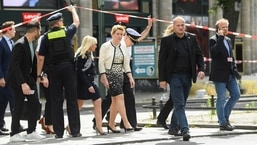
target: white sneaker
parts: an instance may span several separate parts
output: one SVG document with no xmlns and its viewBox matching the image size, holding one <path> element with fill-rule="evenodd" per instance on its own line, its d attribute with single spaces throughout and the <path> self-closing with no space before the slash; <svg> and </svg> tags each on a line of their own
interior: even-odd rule
<svg viewBox="0 0 257 145">
<path fill-rule="evenodd" d="M 23 142 L 27 140 L 22 136 L 22 135 L 18 133 L 19 134 L 16 134 L 10 137 L 10 142 Z"/>
<path fill-rule="evenodd" d="M 34 140 L 43 139 L 46 137 L 39 134 L 35 131 L 31 132 L 33 133 L 27 134 L 27 135 L 26 139 L 30 140 Z"/>
</svg>

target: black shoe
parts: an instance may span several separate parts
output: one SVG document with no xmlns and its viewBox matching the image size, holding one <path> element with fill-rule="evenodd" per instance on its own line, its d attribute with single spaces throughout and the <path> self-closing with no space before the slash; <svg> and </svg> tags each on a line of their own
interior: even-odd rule
<svg viewBox="0 0 257 145">
<path fill-rule="evenodd" d="M 2 127 L 0 130 L 0 131 L 4 132 L 8 132 L 9 130 L 6 128 Z"/>
<path fill-rule="evenodd" d="M 235 126 L 230 124 L 229 120 L 228 122 L 227 120 L 227 124 L 233 128 L 234 130 L 235 128 Z"/>
<path fill-rule="evenodd" d="M 0 135 L 8 135 L 10 134 L 6 132 L 0 131 Z"/>
<path fill-rule="evenodd" d="M 144 128 L 139 127 L 135 127 L 134 130 L 135 131 L 140 131 Z"/>
<path fill-rule="evenodd" d="M 96 124 L 97 123 L 93 122 L 93 129 L 96 130 Z"/>
<path fill-rule="evenodd" d="M 24 128 L 24 127 L 20 125 L 19 130 L 20 132 L 27 131 L 28 128 Z"/>
<path fill-rule="evenodd" d="M 60 138 L 59 139 L 64 137 L 60 135 L 58 135 L 56 133 L 55 137 L 56 139 Z"/>
<path fill-rule="evenodd" d="M 187 132 L 183 133 L 183 141 L 189 141 L 189 140 L 191 137 L 189 133 L 190 132 Z"/>
<path fill-rule="evenodd" d="M 107 128 L 108 134 L 110 129 L 112 133 L 120 133 L 120 130 L 113 130 L 108 124 Z"/>
<path fill-rule="evenodd" d="M 108 111 L 105 118 L 106 121 L 109 122 L 110 116 L 110 111 Z"/>
<path fill-rule="evenodd" d="M 157 125 L 161 125 L 164 129 L 169 129 L 169 128 L 166 123 L 167 122 L 163 121 L 157 120 Z"/>
<path fill-rule="evenodd" d="M 77 134 L 70 135 L 73 137 L 81 137 L 83 135 L 81 133 L 77 133 Z"/>
<path fill-rule="evenodd" d="M 182 134 L 178 131 L 180 130 L 174 129 L 169 129 L 168 134 L 171 135 L 178 136 L 182 136 Z"/>
<path fill-rule="evenodd" d="M 235 128 L 228 123 L 225 124 L 221 126 L 220 127 L 221 132 L 222 130 L 227 131 L 233 131 L 234 129 Z"/>
</svg>

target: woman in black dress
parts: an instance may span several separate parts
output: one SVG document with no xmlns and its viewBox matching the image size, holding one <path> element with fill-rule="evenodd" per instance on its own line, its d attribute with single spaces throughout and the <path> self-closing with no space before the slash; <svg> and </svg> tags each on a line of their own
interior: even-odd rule
<svg viewBox="0 0 257 145">
<path fill-rule="evenodd" d="M 78 49 L 75 54 L 77 70 L 77 83 L 78 101 L 78 105 L 79 109 L 81 109 L 85 100 L 87 100 L 91 99 L 94 106 L 94 113 L 96 121 L 96 125 L 95 129 L 98 135 L 98 133 L 101 135 L 105 135 L 107 134 L 103 132 L 102 126 L 101 105 L 101 99 L 100 95 L 99 90 L 94 80 L 96 73 L 95 69 L 95 65 L 93 56 L 93 52 L 94 52 L 97 46 L 97 39 L 91 36 L 88 35 L 83 38 L 81 46 Z"/>
</svg>

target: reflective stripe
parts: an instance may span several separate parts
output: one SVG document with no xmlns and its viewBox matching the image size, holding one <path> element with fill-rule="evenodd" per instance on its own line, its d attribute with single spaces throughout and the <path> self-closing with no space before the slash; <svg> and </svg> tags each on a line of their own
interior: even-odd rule
<svg viewBox="0 0 257 145">
<path fill-rule="evenodd" d="M 50 32 L 48 34 L 48 38 L 49 40 L 53 39 L 66 37 L 66 33 L 65 30 L 61 29 L 61 30 Z"/>
</svg>

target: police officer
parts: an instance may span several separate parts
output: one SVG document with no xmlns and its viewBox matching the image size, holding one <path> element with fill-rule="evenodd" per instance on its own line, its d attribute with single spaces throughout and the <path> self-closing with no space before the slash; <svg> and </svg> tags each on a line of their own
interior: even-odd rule
<svg viewBox="0 0 257 145">
<path fill-rule="evenodd" d="M 134 131 L 139 131 L 143 129 L 139 127 L 137 125 L 137 120 L 135 104 L 135 98 L 133 88 L 130 87 L 130 82 L 128 77 L 126 76 L 128 75 L 124 75 L 124 82 L 123 86 L 124 98 L 125 105 L 127 117 L 129 122 L 134 129 Z M 131 52 L 132 46 L 138 42 L 138 39 L 142 36 L 138 32 L 131 28 L 126 28 L 126 34 L 121 42 L 125 44 L 128 50 L 130 56 L 131 56 Z M 123 128 L 124 128 L 123 122 L 121 121 L 120 127 Z"/>
<path fill-rule="evenodd" d="M 41 42 L 41 45 L 39 50 L 37 74 L 39 79 L 37 79 L 47 87 L 48 85 L 48 78 L 49 80 L 49 87 L 52 104 L 53 126 L 55 133 L 56 133 L 55 138 L 62 138 L 64 133 L 64 123 L 63 104 L 64 100 L 63 93 L 63 88 L 65 91 L 65 96 L 67 104 L 67 112 L 69 124 L 69 132 L 72 137 L 78 137 L 82 136 L 80 132 L 80 119 L 77 101 L 76 81 L 75 75 L 74 56 L 74 52 L 71 46 L 71 42 L 72 38 L 75 34 L 80 22 L 76 11 L 73 6 L 69 6 L 67 9 L 72 13 L 73 23 L 65 29 L 63 29 L 63 20 L 62 13 L 57 13 L 49 17 L 47 20 L 49 23 L 50 31 L 46 33 Z M 46 65 L 48 68 L 48 77 L 42 77 L 42 68 L 45 61 Z"/>
</svg>

